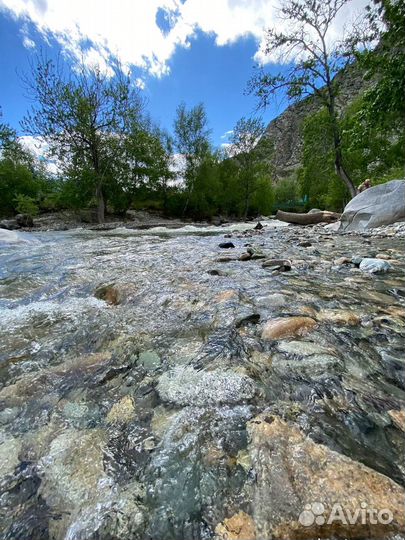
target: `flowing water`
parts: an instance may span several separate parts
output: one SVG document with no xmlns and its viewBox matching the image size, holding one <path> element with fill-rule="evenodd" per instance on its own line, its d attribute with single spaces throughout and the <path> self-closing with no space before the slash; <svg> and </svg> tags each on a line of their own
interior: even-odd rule
<svg viewBox="0 0 405 540">
<path fill-rule="evenodd" d="M 405 405 L 405 239 L 333 236 L 322 228 L 268 227 L 260 234 L 233 234 L 234 249 L 219 249 L 225 229 L 197 229 L 93 232 L 83 231 L 33 233 L 20 242 L 0 245 L 0 530 L 2 539 L 126 539 L 181 540 L 214 538 L 216 525 L 241 509 L 249 512 L 254 475 L 247 453 L 246 422 L 265 409 L 286 416 L 294 414 L 294 421 L 313 439 L 394 479 L 399 485 L 405 484 L 403 421 L 398 413 Z M 262 326 L 269 318 L 308 315 L 318 320 L 316 328 L 306 336 L 268 341 L 261 339 Z M 335 265 L 333 261 L 340 256 L 373 256 L 381 253 L 393 259 L 393 271 L 380 276 L 365 274 L 352 265 Z M 235 259 L 245 251 L 247 244 L 273 258 L 287 257 L 293 262 L 290 273 L 263 268 L 260 260 L 223 260 L 224 255 Z M 308 238 L 312 246 L 299 245 Z"/>
</svg>

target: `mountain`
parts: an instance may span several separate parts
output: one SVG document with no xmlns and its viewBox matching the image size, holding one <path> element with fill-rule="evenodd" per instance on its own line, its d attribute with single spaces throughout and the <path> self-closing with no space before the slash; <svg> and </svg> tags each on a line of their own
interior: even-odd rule
<svg viewBox="0 0 405 540">
<path fill-rule="evenodd" d="M 266 130 L 266 136 L 272 140 L 274 145 L 274 151 L 272 162 L 275 169 L 275 179 L 287 178 L 300 167 L 303 147 L 302 127 L 305 119 L 319 111 L 323 106 L 315 96 L 310 96 L 287 107 L 285 111 L 271 121 Z M 357 65 L 353 64 L 337 75 L 335 79 L 341 86 L 339 95 L 336 102 L 338 110 L 341 115 L 352 102 L 358 97 L 373 83 L 365 79 L 364 73 Z"/>
</svg>

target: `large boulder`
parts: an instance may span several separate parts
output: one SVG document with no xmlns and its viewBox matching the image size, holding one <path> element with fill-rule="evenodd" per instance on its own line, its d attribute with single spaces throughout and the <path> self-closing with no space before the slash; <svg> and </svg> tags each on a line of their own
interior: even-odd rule
<svg viewBox="0 0 405 540">
<path fill-rule="evenodd" d="M 353 198 L 345 208 L 344 212 L 341 217 L 341 224 L 340 231 L 355 231 L 359 232 L 373 228 L 394 223 L 398 221 L 405 220 L 405 180 L 395 180 L 367 189 Z"/>
<path fill-rule="evenodd" d="M 252 516 L 248 522 L 245 518 L 246 539 L 269 540 L 362 539 L 403 538 L 405 527 L 404 507 L 405 501 L 405 490 L 385 475 L 317 443 L 305 435 L 298 426 L 272 414 L 263 413 L 248 422 L 249 450 L 254 481 L 252 508 Z M 237 535 L 228 538 L 242 538 Z"/>
<path fill-rule="evenodd" d="M 1 220 L 0 223 L 0 229 L 13 230 L 18 229 L 21 227 L 20 226 L 15 219 L 11 219 L 13 220 Z"/>
<path fill-rule="evenodd" d="M 15 220 L 17 223 L 19 227 L 30 228 L 34 227 L 33 217 L 28 214 L 17 214 L 15 218 Z"/>
</svg>

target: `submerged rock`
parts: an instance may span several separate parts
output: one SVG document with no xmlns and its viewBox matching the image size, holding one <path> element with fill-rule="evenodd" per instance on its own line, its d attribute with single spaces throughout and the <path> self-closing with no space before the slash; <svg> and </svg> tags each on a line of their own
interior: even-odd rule
<svg viewBox="0 0 405 540">
<path fill-rule="evenodd" d="M 318 321 L 326 322 L 345 325 L 355 326 L 360 324 L 361 319 L 357 314 L 352 311 L 346 310 L 339 310 L 327 309 L 319 312 L 316 317 Z"/>
<path fill-rule="evenodd" d="M 250 440 L 249 449 L 256 478 L 252 504 L 254 522 L 259 540 L 299 540 L 319 538 L 385 538 L 405 530 L 405 519 L 403 509 L 405 502 L 405 492 L 403 488 L 387 477 L 306 437 L 295 425 L 288 423 L 276 416 L 264 413 L 247 423 Z"/>
<path fill-rule="evenodd" d="M 126 540 L 130 538 L 140 538 L 144 529 L 145 515 L 145 508 L 138 502 L 143 496 L 143 490 L 141 486 L 134 482 L 121 489 L 117 490 L 107 497 L 91 505 L 85 506 L 74 516 L 73 521 L 68 528 L 65 538 L 65 540 L 93 539 L 102 540 Z"/>
<path fill-rule="evenodd" d="M 204 371 L 198 371 L 189 366 L 185 367 L 180 366 L 171 371 L 164 373 L 160 378 L 157 387 L 158 392 L 162 400 L 174 403 L 178 405 L 194 405 L 198 406 L 211 405 L 217 403 L 237 403 L 253 397 L 255 393 L 255 385 L 253 381 L 246 376 L 237 374 L 230 371 L 214 371 L 210 372 Z"/>
<path fill-rule="evenodd" d="M 106 419 L 108 423 L 127 423 L 133 420 L 135 411 L 133 400 L 130 396 L 125 396 L 118 402 L 113 405 L 107 415 Z"/>
<path fill-rule="evenodd" d="M 9 474 L 13 473 L 15 468 L 19 462 L 19 458 L 18 456 L 22 446 L 21 440 L 12 436 L 8 436 L 4 433 L 0 431 L 0 479 Z"/>
<path fill-rule="evenodd" d="M 256 540 L 256 533 L 254 521 L 251 516 L 242 511 L 241 511 L 231 517 L 226 519 L 221 523 L 216 526 L 215 531 L 217 540 Z"/>
<path fill-rule="evenodd" d="M 262 267 L 280 271 L 290 271 L 292 266 L 291 261 L 284 259 L 267 259 L 262 263 Z"/>
<path fill-rule="evenodd" d="M 96 494 L 100 495 L 102 485 L 106 489 L 109 484 L 107 476 L 104 470 L 104 447 L 106 439 L 104 431 L 98 429 L 84 430 L 68 429 L 54 439 L 51 443 L 49 453 L 40 460 L 40 466 L 43 473 L 43 479 L 40 491 L 49 507 L 57 511 L 63 511 L 67 508 L 78 507 L 93 498 Z"/>
<path fill-rule="evenodd" d="M 218 247 L 222 249 L 226 249 L 235 248 L 235 245 L 231 242 L 221 242 Z"/>
<path fill-rule="evenodd" d="M 265 325 L 262 332 L 262 339 L 266 340 L 279 339 L 305 335 L 315 328 L 316 324 L 315 320 L 309 317 L 288 317 L 286 318 L 280 318 L 270 319 Z"/>
<path fill-rule="evenodd" d="M 122 300 L 120 292 L 118 288 L 115 284 L 106 285 L 100 286 L 95 290 L 94 296 L 99 299 L 113 305 L 118 305 Z"/>
<path fill-rule="evenodd" d="M 363 258 L 359 266 L 360 270 L 364 272 L 373 273 L 383 273 L 387 272 L 393 268 L 387 261 L 375 258 Z"/>
</svg>

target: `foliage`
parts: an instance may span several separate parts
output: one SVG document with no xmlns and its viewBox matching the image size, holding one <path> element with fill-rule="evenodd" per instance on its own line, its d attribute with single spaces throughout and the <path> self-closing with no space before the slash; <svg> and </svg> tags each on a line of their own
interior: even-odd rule
<svg viewBox="0 0 405 540">
<path fill-rule="evenodd" d="M 374 50 L 366 51 L 358 55 L 359 63 L 366 69 L 369 78 L 377 76 L 379 81 L 365 94 L 362 112 L 362 120 L 374 125 L 379 124 L 385 125 L 396 117 L 402 126 L 405 115 L 405 30 L 405 3 L 397 0 L 373 0 L 373 6 L 368 6 L 368 17 L 369 23 L 368 32 L 364 39 L 371 41 L 379 41 L 378 45 Z"/>
<path fill-rule="evenodd" d="M 300 194 L 308 199 L 307 206 L 313 208 L 341 210 L 348 201 L 349 194 L 337 176 L 334 167 L 333 130 L 329 116 L 324 109 L 305 120 L 303 128 L 303 163 L 299 173 Z"/>
<path fill-rule="evenodd" d="M 274 188 L 274 209 L 293 210 L 297 209 L 297 202 L 299 198 L 299 186 L 296 178 L 293 176 L 278 180 Z"/>
<path fill-rule="evenodd" d="M 16 204 L 16 208 L 17 212 L 22 214 L 26 214 L 32 217 L 38 215 L 39 209 L 38 205 L 33 197 L 19 193 L 15 198 Z"/>
<path fill-rule="evenodd" d="M 22 126 L 28 134 L 41 137 L 48 143 L 51 155 L 55 156 L 68 177 L 81 180 L 81 172 L 85 171 L 86 181 L 90 183 L 98 203 L 98 217 L 100 222 L 104 221 L 106 184 L 112 180 L 112 162 L 116 170 L 120 165 L 121 152 L 116 152 L 121 137 L 126 135 L 132 119 L 141 113 L 143 104 L 138 92 L 131 84 L 129 77 L 118 66 L 112 78 L 98 69 L 88 68 L 83 64 L 74 74 L 65 75 L 59 65 L 50 60 L 39 57 L 32 69 L 31 77 L 25 79 L 35 104 L 24 119 Z"/>
<path fill-rule="evenodd" d="M 260 204 L 260 199 L 257 192 L 259 192 L 264 196 L 263 201 L 272 199 L 271 193 L 271 183 L 270 179 L 271 171 L 271 159 L 272 147 L 271 142 L 265 135 L 266 128 L 262 120 L 255 118 L 241 118 L 234 127 L 231 139 L 231 149 L 232 156 L 237 166 L 236 174 L 242 199 L 242 211 L 245 218 L 251 213 L 257 213 L 257 209 Z M 266 181 L 269 187 L 268 194 L 265 189 Z M 266 208 L 270 205 L 266 204 Z"/>
<path fill-rule="evenodd" d="M 52 187 L 43 167 L 40 163 L 29 151 L 24 148 L 19 140 L 15 131 L 8 125 L 0 122 L 0 216 L 10 216 L 18 212 L 22 212 L 23 207 L 28 208 L 29 212 L 23 212 L 35 214 L 37 205 L 44 196 L 51 191 Z M 28 204 L 30 200 L 33 204 Z"/>
<path fill-rule="evenodd" d="M 318 99 L 328 113 L 333 132 L 334 154 L 334 165 L 339 176 L 353 197 L 356 193 L 356 189 L 344 164 L 342 153 L 342 142 L 335 102 L 339 91 L 339 81 L 335 76 L 353 60 L 354 31 L 345 40 L 337 41 L 331 46 L 330 35 L 333 31 L 332 26 L 341 9 L 350 0 L 283 0 L 280 15 L 289 25 L 289 30 L 285 32 L 272 29 L 267 30 L 266 39 L 265 54 L 270 55 L 279 54 L 281 63 L 292 65 L 286 73 L 282 71 L 275 75 L 266 72 L 262 69 L 257 76 L 250 80 L 248 90 L 258 98 L 260 107 L 267 107 L 273 98 L 282 91 L 286 91 L 288 99 L 295 100 L 300 99 L 306 95 L 312 95 Z"/>
<path fill-rule="evenodd" d="M 191 200 L 196 198 L 194 193 L 197 181 L 202 182 L 198 177 L 200 168 L 211 152 L 209 136 L 211 132 L 208 126 L 208 121 L 204 105 L 200 104 L 188 110 L 185 103 L 181 103 L 176 110 L 176 117 L 174 123 L 174 144 L 177 151 L 184 160 L 184 165 L 181 172 L 187 194 L 185 198 L 184 214 L 188 211 Z"/>
</svg>

